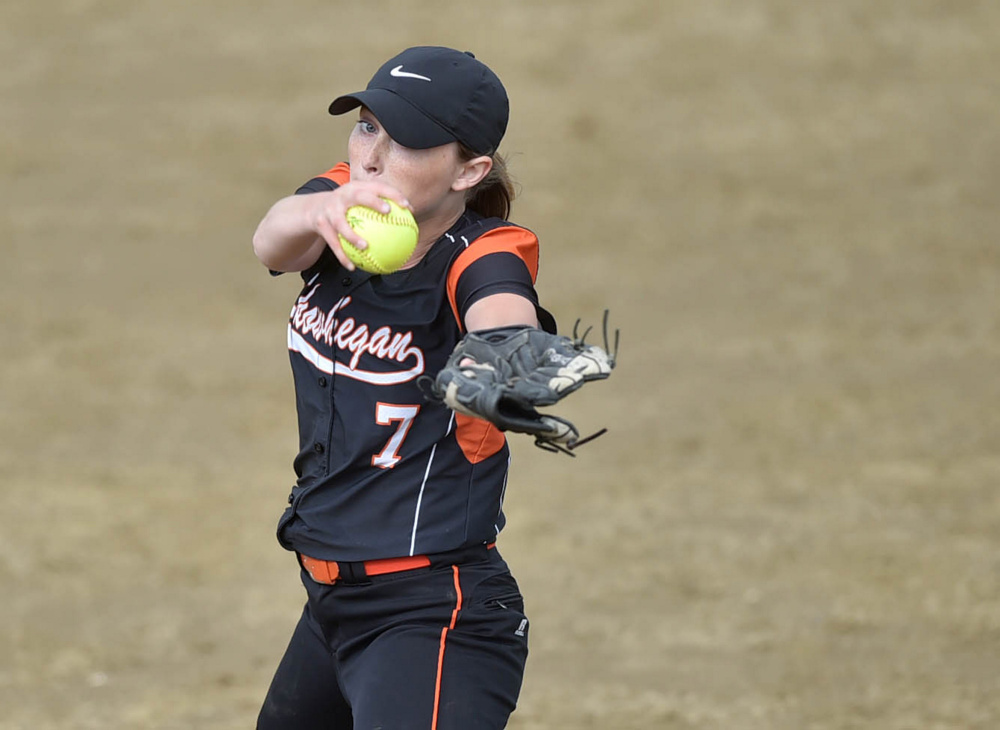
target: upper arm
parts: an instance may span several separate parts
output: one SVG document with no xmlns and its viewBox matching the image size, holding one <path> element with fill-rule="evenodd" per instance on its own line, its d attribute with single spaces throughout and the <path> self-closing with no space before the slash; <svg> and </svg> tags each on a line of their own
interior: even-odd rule
<svg viewBox="0 0 1000 730">
<path fill-rule="evenodd" d="M 469 306 L 464 317 L 466 331 L 470 332 L 504 326 L 523 325 L 538 327 L 538 318 L 536 312 L 536 304 L 527 298 L 517 294 L 502 292 L 479 299 Z"/>
<path fill-rule="evenodd" d="M 531 231 L 514 225 L 506 225 L 489 231 L 473 241 L 454 261 L 449 272 L 447 286 L 449 301 L 458 324 L 465 331 L 515 324 L 527 324 L 537 327 L 539 320 L 552 319 L 539 305 L 534 286 L 538 271 L 538 239 Z"/>
</svg>

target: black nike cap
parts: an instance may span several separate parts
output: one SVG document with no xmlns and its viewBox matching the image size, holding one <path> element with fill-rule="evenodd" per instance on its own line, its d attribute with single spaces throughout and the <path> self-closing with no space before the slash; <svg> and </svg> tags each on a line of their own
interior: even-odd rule
<svg viewBox="0 0 1000 730">
<path fill-rule="evenodd" d="M 458 141 L 477 154 L 488 155 L 496 151 L 506 130 L 509 116 L 509 103 L 505 89 L 494 72 L 470 53 L 443 47 L 420 46 L 407 49 L 382 65 L 363 91 L 337 97 L 328 108 L 331 115 L 339 115 L 363 105 L 369 108 L 392 138 L 405 147 L 424 149 Z"/>
</svg>

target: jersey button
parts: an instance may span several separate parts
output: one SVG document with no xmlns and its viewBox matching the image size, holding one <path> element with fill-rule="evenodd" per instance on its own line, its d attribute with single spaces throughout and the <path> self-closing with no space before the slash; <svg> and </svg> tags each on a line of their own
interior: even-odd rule
<svg viewBox="0 0 1000 730">
<path fill-rule="evenodd" d="M 324 447 L 322 443 L 319 442 L 315 442 L 313 448 L 316 453 L 321 454 L 324 452 Z"/>
<path fill-rule="evenodd" d="M 351 277 L 344 277 L 342 280 L 342 285 L 346 287 L 351 285 L 352 281 Z"/>
<path fill-rule="evenodd" d="M 327 380 L 325 376 L 320 376 L 318 379 L 318 385 L 321 387 L 326 387 L 327 385 Z"/>
</svg>

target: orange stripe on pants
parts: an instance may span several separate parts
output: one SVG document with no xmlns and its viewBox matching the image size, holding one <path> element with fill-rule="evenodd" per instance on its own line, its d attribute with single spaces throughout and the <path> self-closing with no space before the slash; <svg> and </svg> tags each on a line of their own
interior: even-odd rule
<svg viewBox="0 0 1000 730">
<path fill-rule="evenodd" d="M 434 706 L 431 730 L 437 730 L 437 725 L 441 691 L 441 687 L 446 638 L 448 631 L 454 629 L 462 603 L 462 595 L 459 578 L 459 569 L 457 565 L 452 565 L 453 576 L 456 593 L 456 604 L 452 614 L 449 626 L 443 628 L 441 634 L 435 689 Z"/>
</svg>

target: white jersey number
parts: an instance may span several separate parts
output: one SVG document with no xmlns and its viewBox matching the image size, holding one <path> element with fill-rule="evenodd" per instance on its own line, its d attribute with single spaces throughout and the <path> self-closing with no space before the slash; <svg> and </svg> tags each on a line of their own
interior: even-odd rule
<svg viewBox="0 0 1000 730">
<path fill-rule="evenodd" d="M 399 451 L 415 418 L 420 411 L 421 405 L 403 405 L 378 402 L 376 406 L 376 423 L 387 427 L 398 421 L 397 428 L 380 453 L 376 454 L 372 457 L 372 465 L 383 469 L 392 468 L 400 461 Z"/>
</svg>

